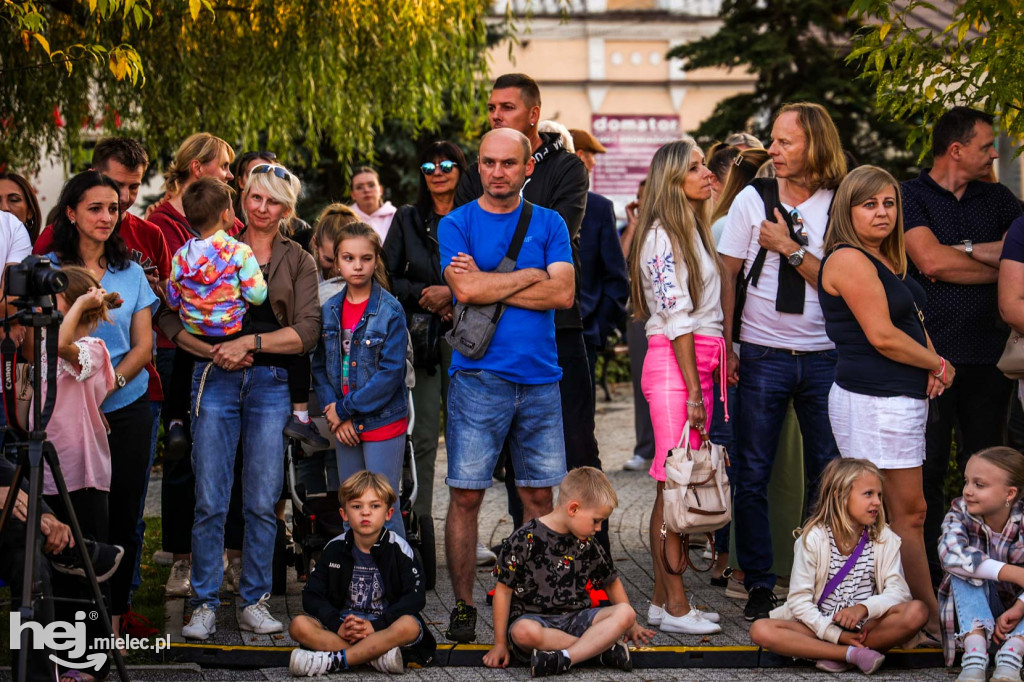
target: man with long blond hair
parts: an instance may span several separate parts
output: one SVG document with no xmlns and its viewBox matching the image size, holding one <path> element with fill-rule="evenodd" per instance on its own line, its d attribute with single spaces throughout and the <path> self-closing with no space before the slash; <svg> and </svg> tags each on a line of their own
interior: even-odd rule
<svg viewBox="0 0 1024 682">
<path fill-rule="evenodd" d="M 722 300 L 730 382 L 739 384 L 737 447 L 733 462 L 737 556 L 749 595 L 743 616 L 750 621 L 766 617 L 775 604 L 773 562 L 767 503 L 767 489 L 785 415 L 791 399 L 799 419 L 804 449 L 804 470 L 810 485 L 806 498 L 813 501 L 816 482 L 827 463 L 839 455 L 828 417 L 828 396 L 836 370 L 834 344 L 828 339 L 816 291 L 830 204 L 835 189 L 847 172 L 837 129 L 824 107 L 813 103 L 794 103 L 783 106 L 774 121 L 769 152 L 778 180 L 762 180 L 738 193 L 731 207 L 718 248 L 724 265 Z M 752 268 L 760 273 L 751 278 L 741 316 L 741 333 L 733 332 L 737 275 L 750 273 Z M 739 358 L 732 350 L 733 341 L 741 343 Z"/>
</svg>

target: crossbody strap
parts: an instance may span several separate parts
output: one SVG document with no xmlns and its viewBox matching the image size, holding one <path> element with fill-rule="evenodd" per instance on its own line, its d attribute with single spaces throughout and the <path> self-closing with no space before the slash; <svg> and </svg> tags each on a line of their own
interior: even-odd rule
<svg viewBox="0 0 1024 682">
<path fill-rule="evenodd" d="M 867 529 L 864 529 L 860 540 L 847 560 L 837 573 L 827 583 L 817 603 L 818 607 L 834 592 L 853 568 L 863 551 L 869 538 Z"/>
<path fill-rule="evenodd" d="M 515 232 L 512 239 L 505 256 L 495 271 L 500 272 L 511 272 L 515 267 L 519 253 L 524 242 L 532 216 L 533 204 L 522 198 L 522 208 Z"/>
</svg>

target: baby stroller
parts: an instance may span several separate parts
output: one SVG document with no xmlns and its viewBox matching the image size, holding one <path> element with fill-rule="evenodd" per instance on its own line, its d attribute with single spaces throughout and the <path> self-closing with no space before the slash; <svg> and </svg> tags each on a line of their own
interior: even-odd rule
<svg viewBox="0 0 1024 682">
<path fill-rule="evenodd" d="M 311 454 L 297 441 L 289 439 L 286 449 L 285 472 L 286 486 L 292 505 L 291 543 L 289 549 L 297 575 L 306 576 L 316 563 L 328 541 L 345 531 L 336 490 L 319 493 L 307 493 L 304 485 L 298 482 L 295 465 L 296 461 Z M 407 541 L 423 564 L 426 589 L 433 589 L 436 581 L 436 553 L 433 526 L 430 517 L 420 520 L 412 509 L 417 493 L 415 458 L 411 435 L 415 418 L 410 397 L 410 413 L 396 511 L 402 514 Z M 321 416 L 317 427 L 332 441 L 332 448 L 326 456 L 333 456 L 334 439 Z M 287 555 L 281 558 L 282 574 L 287 566 Z M 278 561 L 275 557 L 275 583 L 277 583 Z M 311 414 L 319 408 L 310 402 Z"/>
</svg>

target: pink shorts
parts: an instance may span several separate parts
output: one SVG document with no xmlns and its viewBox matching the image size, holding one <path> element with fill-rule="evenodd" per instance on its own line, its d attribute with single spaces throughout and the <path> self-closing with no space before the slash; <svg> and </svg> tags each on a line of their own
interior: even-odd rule
<svg viewBox="0 0 1024 682">
<path fill-rule="evenodd" d="M 687 420 L 687 408 L 688 392 L 674 353 L 671 340 L 660 334 L 649 337 L 647 354 L 644 360 L 641 382 L 642 391 L 649 404 L 655 444 L 655 454 L 649 474 L 658 481 L 665 481 L 665 462 L 669 452 L 680 443 L 683 427 Z M 720 382 L 725 382 L 725 345 L 723 337 L 711 337 L 694 334 L 697 366 L 707 418 L 707 428 L 710 424 L 714 407 L 713 393 L 714 369 L 721 368 Z M 689 434 L 691 447 L 699 447 L 701 440 L 700 433 L 693 427 Z M 728 421 L 728 404 L 723 404 L 725 417 Z M 724 403 L 726 394 L 723 389 L 722 398 Z"/>
</svg>

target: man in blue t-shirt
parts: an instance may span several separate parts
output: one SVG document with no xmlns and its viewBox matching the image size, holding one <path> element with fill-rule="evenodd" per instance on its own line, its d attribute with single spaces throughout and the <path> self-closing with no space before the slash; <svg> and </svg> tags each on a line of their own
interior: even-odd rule
<svg viewBox="0 0 1024 682">
<path fill-rule="evenodd" d="M 478 163 L 484 195 L 445 216 L 438 229 L 443 273 L 459 303 L 482 306 L 500 301 L 507 305 L 485 354 L 478 361 L 453 352 L 446 427 L 450 497 L 446 526 L 446 550 L 456 604 L 446 636 L 453 641 L 467 642 L 475 639 L 476 610 L 472 605 L 476 558 L 478 512 L 506 437 L 510 442 L 515 478 L 526 521 L 552 511 L 551 486 L 558 484 L 566 473 L 559 386 L 562 373 L 557 361 L 554 310 L 571 308 L 574 301 L 575 277 L 566 224 L 557 212 L 535 206 L 514 270 L 507 273 L 492 272 L 505 256 L 522 212 L 521 190 L 533 169 L 530 140 L 518 131 L 502 127 L 484 135 Z"/>
</svg>

